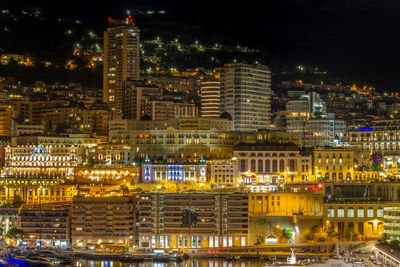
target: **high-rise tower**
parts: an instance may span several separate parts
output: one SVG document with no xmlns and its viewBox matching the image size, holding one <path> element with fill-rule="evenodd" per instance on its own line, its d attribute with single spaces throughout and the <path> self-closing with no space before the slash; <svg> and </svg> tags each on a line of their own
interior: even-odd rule
<svg viewBox="0 0 400 267">
<path fill-rule="evenodd" d="M 211 76 L 205 77 L 201 82 L 201 117 L 210 118 L 220 118 L 220 90 L 219 73 Z"/>
<path fill-rule="evenodd" d="M 259 66 L 243 64 L 227 64 L 218 70 L 220 74 L 221 113 L 228 113 L 234 122 L 234 131 L 256 131 L 260 129 L 267 129 L 270 127 L 271 111 L 271 74 L 269 69 L 265 66 Z"/>
<path fill-rule="evenodd" d="M 138 80 L 140 71 L 139 67 L 140 59 L 140 31 L 135 25 L 131 16 L 130 15 L 124 20 L 116 20 L 109 18 L 110 26 L 104 33 L 104 55 L 103 78 L 103 101 L 108 103 L 111 116 L 115 118 L 121 116 L 122 112 L 124 83 L 125 84 L 127 80 Z"/>
</svg>

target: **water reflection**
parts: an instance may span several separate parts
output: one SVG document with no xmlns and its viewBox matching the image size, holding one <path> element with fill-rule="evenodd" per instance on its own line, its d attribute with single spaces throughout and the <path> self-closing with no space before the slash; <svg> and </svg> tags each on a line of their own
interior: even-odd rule
<svg viewBox="0 0 400 267">
<path fill-rule="evenodd" d="M 180 262 L 149 262 L 129 263 L 125 263 L 113 261 L 102 261 L 82 260 L 78 260 L 71 266 L 78 267 L 248 267 L 252 266 L 256 267 L 260 267 L 264 266 L 265 262 L 261 261 L 247 261 L 229 262 L 221 260 L 188 260 Z"/>
</svg>

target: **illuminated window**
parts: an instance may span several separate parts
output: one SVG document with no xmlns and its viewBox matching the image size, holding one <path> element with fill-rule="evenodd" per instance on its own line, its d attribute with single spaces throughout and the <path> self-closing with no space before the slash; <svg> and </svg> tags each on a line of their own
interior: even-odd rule
<svg viewBox="0 0 400 267">
<path fill-rule="evenodd" d="M 368 208 L 367 213 L 367 217 L 371 218 L 374 217 L 374 212 L 373 208 L 369 207 L 371 208 Z"/>
<path fill-rule="evenodd" d="M 342 218 L 344 217 L 344 208 L 340 207 L 339 209 L 338 207 L 337 213 L 337 217 Z"/>
<path fill-rule="evenodd" d="M 347 210 L 347 217 L 349 218 L 353 218 L 354 216 L 354 209 L 351 207 L 350 206 Z"/>
<path fill-rule="evenodd" d="M 363 218 L 364 216 L 364 209 L 362 208 L 358 208 L 357 211 L 357 217 L 359 218 Z"/>
<path fill-rule="evenodd" d="M 327 211 L 327 217 L 331 217 L 330 218 L 334 217 L 334 208 L 333 207 L 329 207 Z"/>
<path fill-rule="evenodd" d="M 377 217 L 382 218 L 384 214 L 383 209 L 384 208 L 378 208 L 377 211 Z"/>
</svg>

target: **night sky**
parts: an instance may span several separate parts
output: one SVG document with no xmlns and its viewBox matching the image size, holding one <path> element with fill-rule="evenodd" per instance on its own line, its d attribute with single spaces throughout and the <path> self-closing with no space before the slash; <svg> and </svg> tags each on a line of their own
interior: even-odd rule
<svg viewBox="0 0 400 267">
<path fill-rule="evenodd" d="M 0 7 L 24 7 L 31 6 L 40 7 L 64 16 L 77 17 L 83 21 L 98 21 L 102 24 L 106 16 L 120 16 L 124 9 L 159 10 L 166 10 L 168 17 L 182 23 L 198 25 L 203 31 L 222 35 L 243 44 L 263 50 L 268 65 L 291 64 L 316 64 L 338 74 L 374 84 L 392 90 L 400 87 L 399 73 L 400 45 L 399 31 L 400 27 L 400 1 L 396 0 L 302 0 L 246 1 L 150 1 L 126 1 L 122 0 L 106 1 L 31 1 L 2 0 Z"/>
</svg>

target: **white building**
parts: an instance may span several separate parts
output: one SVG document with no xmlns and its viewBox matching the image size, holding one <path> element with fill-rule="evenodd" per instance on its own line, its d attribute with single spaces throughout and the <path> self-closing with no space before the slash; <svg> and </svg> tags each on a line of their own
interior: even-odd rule
<svg viewBox="0 0 400 267">
<path fill-rule="evenodd" d="M 271 118 L 271 71 L 265 66 L 258 66 L 242 64 L 227 64 L 217 70 L 220 72 L 221 104 L 221 113 L 227 113 L 231 116 L 234 123 L 234 131 L 256 131 L 260 129 L 265 129 L 270 128 Z"/>
</svg>

